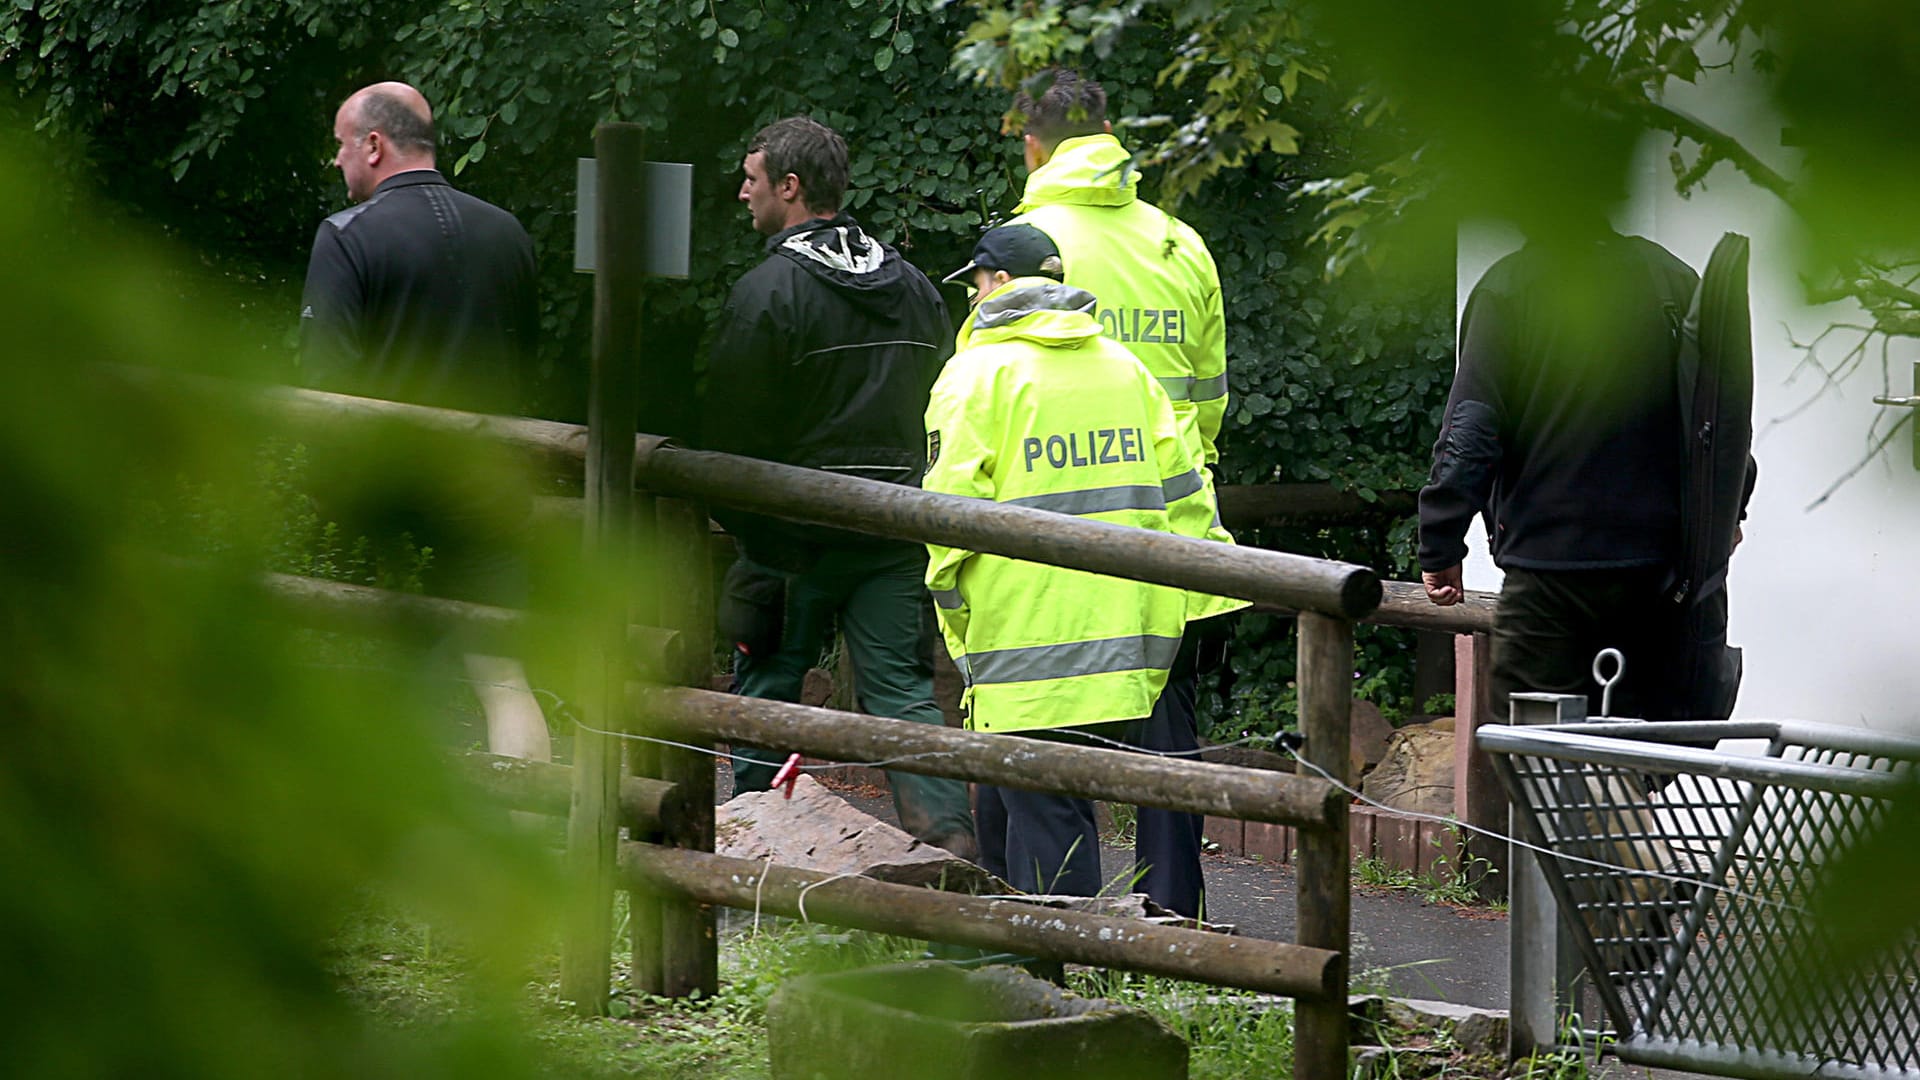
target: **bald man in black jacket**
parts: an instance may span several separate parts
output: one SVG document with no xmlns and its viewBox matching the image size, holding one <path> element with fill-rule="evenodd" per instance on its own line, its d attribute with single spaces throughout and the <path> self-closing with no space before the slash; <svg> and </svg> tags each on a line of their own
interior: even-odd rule
<svg viewBox="0 0 1920 1080">
<path fill-rule="evenodd" d="M 301 307 L 303 380 L 319 389 L 415 404 L 489 412 L 520 412 L 522 377 L 531 364 L 537 328 L 536 270 L 531 241 L 513 214 L 453 188 L 435 168 L 435 137 L 430 107 L 418 89 L 389 81 L 362 88 L 341 104 L 334 119 L 335 157 L 355 205 L 324 220 L 315 236 Z M 477 476 L 451 492 L 390 485 L 373 490 L 364 476 L 341 485 L 328 509 L 345 516 L 349 536 L 368 531 L 376 543 L 389 544 L 404 535 L 433 554 L 424 579 L 429 591 L 454 598 L 515 607 L 525 605 L 525 563 L 516 550 L 526 524 L 527 495 L 495 477 Z M 518 660 L 469 653 L 465 665 L 488 716 L 490 749 L 511 756 L 550 759 L 549 733 Z"/>
<path fill-rule="evenodd" d="M 434 133 L 426 99 L 406 84 L 382 82 L 350 96 L 335 116 L 336 160 L 355 205 L 327 218 L 316 232 L 301 309 L 305 378 L 316 387 L 411 403 L 492 411 L 518 411 L 521 375 L 530 368 L 537 331 L 536 270 L 531 240 L 514 215 L 456 189 L 434 167 Z"/>
</svg>

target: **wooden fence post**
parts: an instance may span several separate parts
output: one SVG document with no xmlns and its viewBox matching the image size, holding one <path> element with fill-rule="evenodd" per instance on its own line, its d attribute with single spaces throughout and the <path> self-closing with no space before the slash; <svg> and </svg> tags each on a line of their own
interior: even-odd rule
<svg viewBox="0 0 1920 1080">
<path fill-rule="evenodd" d="M 685 664 L 675 681 L 704 689 L 711 669 L 714 632 L 713 566 L 709 548 L 708 517 L 704 505 L 676 500 L 656 500 L 656 574 L 663 586 L 657 590 L 663 622 L 683 634 Z M 686 899 L 660 900 L 660 992 L 669 997 L 712 996 L 718 987 L 716 911 L 712 905 Z M 658 776 L 680 786 L 690 812 L 679 817 L 680 825 L 662 838 L 671 847 L 712 853 L 715 841 L 714 793 L 716 764 L 710 755 L 693 750 L 660 746 Z M 709 739 L 676 739 L 710 749 Z"/>
<path fill-rule="evenodd" d="M 630 983 L 635 993 L 660 997 L 666 995 L 664 901 L 656 894 L 641 890 L 627 891 L 630 940 Z M 656 623 L 665 621 L 666 568 L 658 560 L 668 545 L 660 515 L 663 501 L 645 493 L 635 493 L 633 515 L 637 555 L 642 570 L 633 582 L 636 617 Z M 659 743 L 634 739 L 625 743 L 626 772 L 635 777 L 664 779 L 663 757 L 666 749 Z M 636 715 L 630 709 L 628 715 L 636 733 L 651 734 L 654 725 L 644 713 Z M 655 677 L 678 681 L 681 672 L 664 670 Z M 633 834 L 631 839 L 664 839 L 663 834 Z"/>
<path fill-rule="evenodd" d="M 1318 1000 L 1301 999 L 1295 1006 L 1295 1080 L 1344 1080 L 1348 1073 L 1349 1025 L 1347 997 L 1350 919 L 1350 856 L 1347 801 L 1339 800 L 1331 829 L 1300 830 L 1297 887 L 1297 943 L 1341 952 L 1334 995 Z M 1354 653 L 1352 623 L 1308 611 L 1298 615 L 1299 636 L 1296 676 L 1305 758 L 1338 781 L 1350 785 L 1350 734 Z"/>
<path fill-rule="evenodd" d="M 1477 891 L 1486 900 L 1507 898 L 1511 874 L 1508 846 L 1503 838 L 1507 825 L 1507 798 L 1495 773 L 1491 758 L 1479 749 L 1477 731 L 1482 725 L 1505 722 L 1506 717 L 1495 711 L 1491 693 L 1491 658 L 1490 633 L 1478 632 L 1455 636 L 1456 688 L 1454 743 L 1454 816 L 1460 822 L 1481 831 L 1465 830 L 1462 838 L 1464 847 L 1463 870 L 1471 858 L 1485 859 L 1491 872 L 1480 881 Z"/>
<path fill-rule="evenodd" d="M 569 881 L 560 993 L 586 1015 L 604 1014 L 608 1000 L 621 755 L 613 733 L 625 728 L 627 665 L 626 629 L 631 619 L 625 587 L 632 567 L 634 450 L 638 397 L 641 285 L 645 222 L 643 129 L 630 123 L 600 125 L 595 136 L 598 175 L 597 266 L 590 388 L 583 557 L 596 588 L 589 591 L 591 609 L 583 615 L 582 676 L 578 694 L 580 723 L 574 742 L 574 784 L 567 831 Z"/>
</svg>

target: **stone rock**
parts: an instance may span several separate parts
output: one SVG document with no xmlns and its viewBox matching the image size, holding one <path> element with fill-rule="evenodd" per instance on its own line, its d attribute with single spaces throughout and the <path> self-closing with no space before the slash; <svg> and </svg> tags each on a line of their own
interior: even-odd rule
<svg viewBox="0 0 1920 1080">
<path fill-rule="evenodd" d="M 1004 965 L 966 972 L 945 964 L 907 964 L 822 975 L 804 975 L 786 982 L 769 1000 L 766 1013 L 770 1071 L 773 1080 L 812 1080 L 829 1077 L 915 1077 L 921 1080 L 1009 1080 L 1013 1078 L 1089 1076 L 1112 1080 L 1184 1080 L 1189 1074 L 1189 1046 L 1170 1026 L 1144 1010 L 1106 1000 L 1080 997 Z"/>
<path fill-rule="evenodd" d="M 1349 1000 L 1349 1010 L 1354 1022 L 1352 1035 L 1356 1043 L 1372 1041 L 1379 1036 L 1381 1028 L 1408 1034 L 1448 1032 L 1460 1051 L 1469 1055 L 1505 1055 L 1510 1018 L 1508 1011 L 1479 1008 L 1438 1001 L 1384 997 L 1373 995 L 1356 995 Z"/>
<path fill-rule="evenodd" d="M 973 864 L 915 838 L 900 829 L 867 814 L 837 796 L 804 773 L 795 782 L 791 800 L 778 790 L 738 795 L 716 809 L 716 853 L 724 855 L 835 874 L 861 875 L 885 882 L 977 893 L 1010 893 L 1011 887 Z"/>
<path fill-rule="evenodd" d="M 1362 782 L 1362 792 L 1367 798 L 1395 810 L 1441 815 L 1453 812 L 1454 774 L 1454 737 L 1450 725 L 1445 730 L 1430 724 L 1399 729 L 1389 741 L 1382 761 Z"/>
<path fill-rule="evenodd" d="M 1353 769 L 1350 776 L 1361 776 L 1384 759 L 1388 743 L 1395 733 L 1393 726 L 1386 720 L 1377 706 L 1367 701 L 1356 699 L 1352 703 L 1350 727 L 1351 755 Z"/>
<path fill-rule="evenodd" d="M 835 684 L 831 674 L 819 668 L 810 668 L 804 676 L 800 704 L 815 707 L 823 707 L 834 694 Z"/>
<path fill-rule="evenodd" d="M 1410 1031 L 1435 1030 L 1448 1032 L 1461 1051 L 1470 1055 L 1505 1054 L 1508 1039 L 1509 1015 L 1506 1011 L 1477 1008 L 1445 1002 L 1411 999 L 1387 999 L 1385 1014 L 1388 1022 L 1395 1027 Z"/>
</svg>

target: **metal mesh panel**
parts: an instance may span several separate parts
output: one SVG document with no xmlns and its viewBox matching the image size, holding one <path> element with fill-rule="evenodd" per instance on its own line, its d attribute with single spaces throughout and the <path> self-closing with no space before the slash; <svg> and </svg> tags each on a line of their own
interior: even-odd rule
<svg viewBox="0 0 1920 1080">
<path fill-rule="evenodd" d="M 1592 725 L 1567 725 L 1584 751 L 1536 738 L 1557 728 L 1506 728 L 1489 746 L 1532 840 L 1561 856 L 1539 860 L 1596 978 L 1594 984 L 1620 1035 L 1621 1057 L 1745 1076 L 1920 1074 L 1920 940 L 1890 940 L 1877 967 L 1844 981 L 1830 977 L 1832 941 L 1806 912 L 1831 860 L 1886 820 L 1887 792 L 1848 791 L 1844 773 L 1892 773 L 1920 756 L 1920 745 L 1863 752 L 1819 745 L 1814 725 L 1778 725 L 1766 753 L 1772 760 L 1833 767 L 1826 776 L 1708 775 L 1700 754 L 1631 738 L 1636 724 L 1601 733 Z"/>
</svg>

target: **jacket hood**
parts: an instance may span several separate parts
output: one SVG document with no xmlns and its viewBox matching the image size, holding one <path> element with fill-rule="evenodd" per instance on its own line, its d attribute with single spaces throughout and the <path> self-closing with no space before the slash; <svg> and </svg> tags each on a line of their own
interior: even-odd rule
<svg viewBox="0 0 1920 1080">
<path fill-rule="evenodd" d="M 1030 174 L 1017 214 L 1043 205 L 1068 204 L 1103 206 L 1123 206 L 1136 201 L 1139 176 L 1130 155 L 1113 135 L 1105 133 L 1066 139 L 1058 144 L 1048 162 Z"/>
<path fill-rule="evenodd" d="M 1047 347 L 1075 347 L 1099 335 L 1102 329 L 1093 314 L 1097 302 L 1090 292 L 1046 278 L 1031 277 L 1015 279 L 984 298 L 962 326 L 958 343 L 960 348 L 1021 338 Z"/>
<path fill-rule="evenodd" d="M 785 258 L 839 293 L 864 310 L 894 322 L 902 290 L 910 287 L 905 260 L 894 250 L 866 234 L 852 218 L 841 213 L 830 219 L 815 219 L 786 229 L 767 239 L 766 248 L 771 255 Z"/>
</svg>

